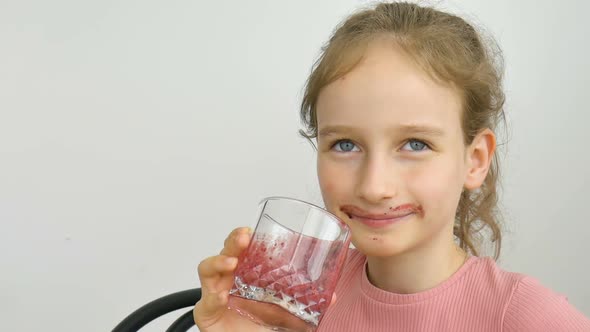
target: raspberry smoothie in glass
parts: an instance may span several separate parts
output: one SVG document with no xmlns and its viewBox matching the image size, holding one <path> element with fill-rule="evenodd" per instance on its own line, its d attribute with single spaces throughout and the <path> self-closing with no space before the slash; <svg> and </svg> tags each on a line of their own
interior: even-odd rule
<svg viewBox="0 0 590 332">
<path fill-rule="evenodd" d="M 323 209 L 299 200 L 277 197 L 262 200 L 260 216 L 249 246 L 241 255 L 235 273 L 234 285 L 231 292 L 229 307 L 259 324 L 277 331 L 315 331 L 330 302 L 345 259 L 350 240 L 350 230 L 344 223 Z"/>
</svg>

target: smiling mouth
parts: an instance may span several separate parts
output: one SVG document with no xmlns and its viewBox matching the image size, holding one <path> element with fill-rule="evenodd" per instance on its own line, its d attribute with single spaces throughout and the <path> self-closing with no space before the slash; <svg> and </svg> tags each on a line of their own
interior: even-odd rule
<svg viewBox="0 0 590 332">
<path fill-rule="evenodd" d="M 342 207 L 340 211 L 344 212 L 351 221 L 357 222 L 372 228 L 381 228 L 406 220 L 415 214 L 420 215 L 422 214 L 422 208 L 412 204 L 404 204 L 395 208 L 391 208 L 386 212 L 367 212 L 355 206 L 347 205 Z"/>
<path fill-rule="evenodd" d="M 347 213 L 346 214 L 349 218 L 353 219 L 354 218 L 358 219 L 379 220 L 387 220 L 401 218 L 414 213 L 414 211 L 408 211 L 403 213 L 394 215 L 386 215 L 373 217 L 369 217 Z"/>
<path fill-rule="evenodd" d="M 381 218 L 376 219 L 363 217 L 350 214 L 347 214 L 350 220 L 357 222 L 369 227 L 374 228 L 380 228 L 395 224 L 402 221 L 415 214 L 414 212 L 407 212 L 407 213 L 391 217 Z"/>
</svg>

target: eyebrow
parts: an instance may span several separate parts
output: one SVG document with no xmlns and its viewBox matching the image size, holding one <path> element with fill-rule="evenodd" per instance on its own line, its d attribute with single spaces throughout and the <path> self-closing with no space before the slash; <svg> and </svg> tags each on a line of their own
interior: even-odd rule
<svg viewBox="0 0 590 332">
<path fill-rule="evenodd" d="M 437 137 L 444 136 L 444 131 L 440 128 L 426 125 L 410 124 L 404 125 L 396 126 L 390 129 L 389 131 L 404 134 L 421 134 L 429 136 Z M 338 125 L 333 126 L 327 126 L 318 131 L 318 135 L 320 137 L 333 135 L 336 134 L 348 133 L 358 131 L 359 129 L 354 127 Z"/>
</svg>

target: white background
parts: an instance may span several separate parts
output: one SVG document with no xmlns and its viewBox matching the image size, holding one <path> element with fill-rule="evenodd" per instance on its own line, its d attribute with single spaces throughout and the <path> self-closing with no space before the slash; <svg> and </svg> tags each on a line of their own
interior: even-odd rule
<svg viewBox="0 0 590 332">
<path fill-rule="evenodd" d="M 313 148 L 296 133 L 300 127 L 298 109 L 303 85 L 320 48 L 338 22 L 367 1 L 339 0 L 160 1 L 0 0 L 0 331 L 107 331 L 140 305 L 169 293 L 199 286 L 196 270 L 199 261 L 218 252 L 227 233 L 236 226 L 253 225 L 257 201 L 268 195 L 291 196 L 321 204 L 315 173 Z M 542 283 L 565 295 L 584 313 L 590 316 L 589 222 L 589 123 L 590 50 L 587 44 L 589 1 L 480 1 L 441 2 L 438 7 L 462 13 L 494 34 L 505 51 L 507 106 L 511 135 L 505 158 L 503 204 L 509 226 L 501 266 L 538 277 Z M 168 316 L 144 330 L 162 332 L 175 317 Z"/>
</svg>

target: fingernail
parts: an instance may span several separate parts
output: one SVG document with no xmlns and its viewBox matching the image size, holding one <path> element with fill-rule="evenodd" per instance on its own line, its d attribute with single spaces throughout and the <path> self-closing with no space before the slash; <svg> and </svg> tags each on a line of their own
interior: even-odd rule
<svg viewBox="0 0 590 332">
<path fill-rule="evenodd" d="M 229 257 L 225 259 L 225 262 L 229 265 L 235 265 L 233 264 L 237 263 L 237 258 L 235 257 Z"/>
</svg>

